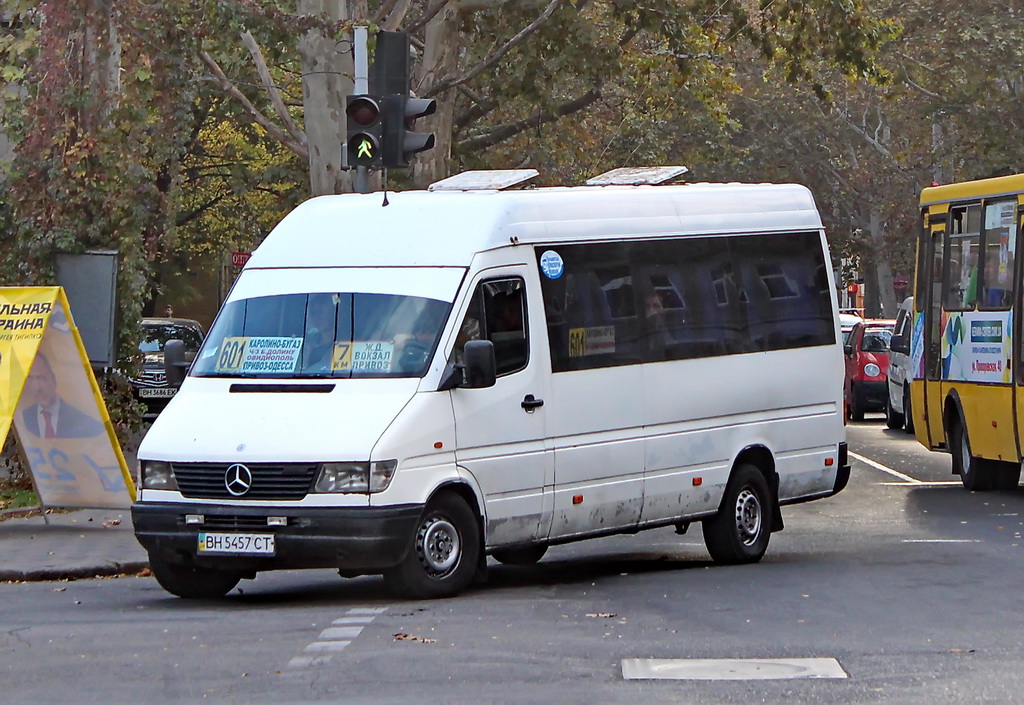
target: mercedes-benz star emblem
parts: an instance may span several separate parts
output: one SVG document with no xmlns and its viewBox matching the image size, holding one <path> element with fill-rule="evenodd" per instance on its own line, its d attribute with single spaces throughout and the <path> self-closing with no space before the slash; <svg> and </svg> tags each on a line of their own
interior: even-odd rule
<svg viewBox="0 0 1024 705">
<path fill-rule="evenodd" d="M 224 480 L 227 491 L 234 496 L 240 496 L 245 494 L 250 489 L 253 480 L 251 471 L 244 464 L 233 464 L 226 469 Z"/>
</svg>

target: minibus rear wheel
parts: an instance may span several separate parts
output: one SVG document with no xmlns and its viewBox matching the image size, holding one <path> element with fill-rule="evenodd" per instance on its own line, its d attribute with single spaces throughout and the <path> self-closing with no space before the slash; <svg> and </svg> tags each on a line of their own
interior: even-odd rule
<svg viewBox="0 0 1024 705">
<path fill-rule="evenodd" d="M 464 590 L 473 581 L 480 559 L 481 543 L 476 517 L 465 501 L 454 493 L 444 492 L 432 499 L 424 510 L 414 532 L 405 558 L 402 563 L 384 573 L 385 580 L 391 590 L 399 596 L 415 599 L 431 599 L 453 596 Z"/>
<path fill-rule="evenodd" d="M 206 599 L 222 597 L 237 585 L 242 575 L 231 571 L 220 571 L 183 564 L 173 564 L 150 555 L 150 568 L 157 581 L 167 592 L 185 599 Z"/>
<path fill-rule="evenodd" d="M 750 464 L 740 464 L 735 469 L 727 485 L 724 497 L 716 515 L 703 521 L 703 532 L 707 549 L 715 562 L 725 564 L 736 564 L 757 562 L 763 557 L 768 545 L 772 524 L 773 502 L 766 479 L 758 468 Z"/>
</svg>

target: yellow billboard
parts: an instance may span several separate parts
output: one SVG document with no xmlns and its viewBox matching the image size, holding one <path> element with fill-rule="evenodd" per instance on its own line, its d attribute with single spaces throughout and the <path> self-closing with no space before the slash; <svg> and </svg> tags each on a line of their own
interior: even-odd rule
<svg viewBox="0 0 1024 705">
<path fill-rule="evenodd" d="M 135 498 L 135 488 L 73 318 L 65 295 L 61 287 L 34 287 L 30 288 L 0 288 L 0 440 L 5 438 L 13 425 L 43 507 L 127 508 Z"/>
</svg>

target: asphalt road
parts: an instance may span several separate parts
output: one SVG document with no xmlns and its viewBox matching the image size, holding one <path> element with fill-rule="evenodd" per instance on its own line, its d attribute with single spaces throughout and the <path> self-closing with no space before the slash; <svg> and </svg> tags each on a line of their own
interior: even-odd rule
<svg viewBox="0 0 1024 705">
<path fill-rule="evenodd" d="M 225 600 L 197 603 L 171 598 L 148 577 L 0 586 L 0 701 L 33 703 L 375 703 L 548 703 L 592 705 L 611 703 L 1010 703 L 1022 700 L 1024 677 L 1019 665 L 1024 629 L 1021 593 L 1024 492 L 967 493 L 949 473 L 949 456 L 925 451 L 908 435 L 887 430 L 880 416 L 849 427 L 850 448 L 857 459 L 849 488 L 832 499 L 785 508 L 786 530 L 774 535 L 765 559 L 758 565 L 725 568 L 711 565 L 696 525 L 683 537 L 668 529 L 553 548 L 539 565 L 526 568 L 493 566 L 489 583 L 451 601 L 413 602 L 392 599 L 378 578 L 342 579 L 328 571 L 284 572 L 245 582 Z M 624 680 L 623 660 L 652 659 L 834 659 L 845 678 L 720 679 L 741 669 L 734 660 L 711 670 L 716 680 Z M 758 674 L 778 673 L 781 666 L 760 666 Z"/>
</svg>

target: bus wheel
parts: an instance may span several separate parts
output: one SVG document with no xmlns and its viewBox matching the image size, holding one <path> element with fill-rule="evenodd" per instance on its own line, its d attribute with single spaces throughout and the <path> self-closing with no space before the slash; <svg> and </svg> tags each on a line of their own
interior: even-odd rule
<svg viewBox="0 0 1024 705">
<path fill-rule="evenodd" d="M 509 565 L 531 565 L 537 563 L 545 554 L 547 550 L 547 544 L 533 544 L 533 545 L 495 550 L 491 555 L 501 563 Z"/>
<path fill-rule="evenodd" d="M 1017 488 L 1020 482 L 1021 470 L 1021 464 L 1008 461 L 991 461 L 998 464 L 995 470 L 995 488 L 1001 490 L 1012 490 Z"/>
<path fill-rule="evenodd" d="M 951 453 L 954 473 L 959 475 L 963 485 L 967 490 L 976 491 L 987 491 L 994 488 L 993 478 L 986 463 L 981 459 L 972 456 L 966 430 L 961 422 L 957 420 L 952 423 L 948 445 Z"/>
<path fill-rule="evenodd" d="M 702 523 L 706 547 L 716 563 L 730 564 L 750 563 L 759 561 L 767 549 L 772 523 L 773 504 L 768 485 L 763 474 L 754 465 L 742 464 L 737 467 L 730 478 L 720 508 L 716 514 Z"/>
<path fill-rule="evenodd" d="M 417 525 L 404 561 L 384 574 L 385 580 L 391 590 L 399 596 L 417 599 L 430 599 L 454 596 L 466 588 L 474 578 L 480 557 L 481 545 L 476 517 L 465 501 L 453 493 L 442 493 L 435 497 L 426 507 Z"/>
<path fill-rule="evenodd" d="M 222 571 L 181 564 L 169 563 L 150 555 L 150 568 L 157 581 L 167 592 L 185 599 L 206 599 L 222 597 L 237 585 L 242 576 L 238 572 Z"/>
<path fill-rule="evenodd" d="M 905 424 L 904 428 L 907 434 L 914 434 L 914 427 L 911 403 L 911 397 L 909 387 L 905 386 L 903 392 L 903 407 Z"/>
</svg>

